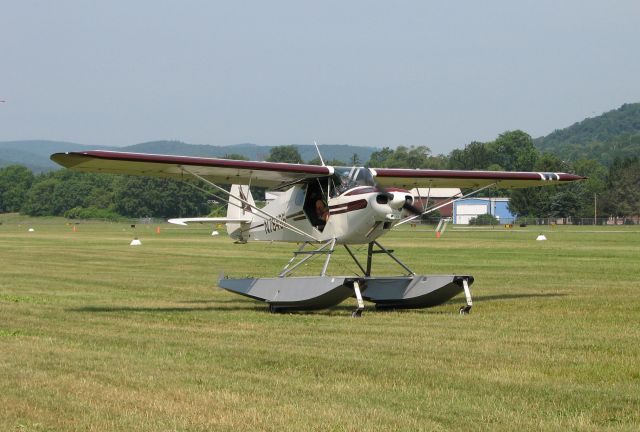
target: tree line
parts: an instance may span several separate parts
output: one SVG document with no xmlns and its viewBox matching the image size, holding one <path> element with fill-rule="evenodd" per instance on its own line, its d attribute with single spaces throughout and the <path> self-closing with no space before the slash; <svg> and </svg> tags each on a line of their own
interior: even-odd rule
<svg viewBox="0 0 640 432">
<path fill-rule="evenodd" d="M 568 172 L 586 176 L 588 180 L 567 185 L 511 190 L 492 190 L 491 195 L 510 197 L 510 210 L 519 216 L 579 218 L 594 217 L 594 210 L 601 216 L 628 216 L 640 214 L 640 160 L 637 155 L 614 159 L 608 167 L 595 159 L 583 158 L 568 163 L 551 153 L 540 153 L 529 135 L 518 130 L 505 132 L 491 142 L 473 142 L 461 149 L 454 150 L 448 155 L 434 155 L 428 146 L 400 146 L 394 149 L 387 147 L 373 153 L 364 165 L 368 167 L 527 171 Z M 65 216 L 71 218 L 104 218 L 108 219 L 148 217 L 184 217 L 211 213 L 211 197 L 189 183 L 167 179 L 75 172 L 65 169 L 35 175 L 25 166 L 13 165 L 0 169 L 0 213 L 17 212 L 33 216 Z M 272 148 L 267 160 L 274 162 L 305 163 L 295 146 L 280 146 Z M 355 153 L 349 161 L 329 160 L 325 164 L 336 166 L 363 165 Z M 232 154 L 224 156 L 229 159 L 245 159 L 242 155 Z M 306 163 L 320 164 L 320 157 Z"/>
<path fill-rule="evenodd" d="M 24 166 L 13 165 L 0 169 L 0 212 L 18 212 L 32 216 L 63 216 L 71 218 L 96 218 L 116 220 L 125 217 L 172 217 L 205 214 L 211 210 L 207 202 L 207 195 L 186 183 L 165 179 L 76 172 L 65 170 L 61 170 L 35 175 Z"/>
<path fill-rule="evenodd" d="M 483 195 L 510 197 L 509 210 L 520 217 L 589 218 L 596 214 L 600 216 L 627 216 L 640 215 L 640 161 L 637 155 L 615 159 L 608 167 L 595 159 L 583 158 L 568 162 L 549 152 L 540 152 L 529 135 L 521 130 L 503 132 L 495 140 L 488 142 L 473 142 L 461 149 L 455 149 L 447 156 L 434 156 L 428 147 L 399 147 L 395 150 L 385 148 L 372 154 L 368 167 L 394 167 L 475 170 L 559 172 L 575 173 L 589 178 L 584 181 L 563 185 L 510 190 L 484 190 Z"/>
</svg>

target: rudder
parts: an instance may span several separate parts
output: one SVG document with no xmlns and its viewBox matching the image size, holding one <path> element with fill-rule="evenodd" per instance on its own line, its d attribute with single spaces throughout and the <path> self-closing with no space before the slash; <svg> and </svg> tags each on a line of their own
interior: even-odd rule
<svg viewBox="0 0 640 432">
<path fill-rule="evenodd" d="M 248 185 L 241 185 L 235 184 L 231 186 L 228 207 L 226 217 L 232 219 L 244 218 L 253 219 L 253 210 L 251 206 L 255 206 L 255 203 Z M 243 230 L 248 228 L 249 223 L 226 222 L 227 233 L 234 239 L 241 242 L 247 242 L 247 235 L 243 235 Z M 236 198 L 237 196 L 250 205 L 245 204 Z"/>
</svg>

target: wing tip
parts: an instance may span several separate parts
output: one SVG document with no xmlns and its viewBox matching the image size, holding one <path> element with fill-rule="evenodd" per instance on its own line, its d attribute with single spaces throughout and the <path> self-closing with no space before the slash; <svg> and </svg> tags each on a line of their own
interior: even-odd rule
<svg viewBox="0 0 640 432">
<path fill-rule="evenodd" d="M 181 218 L 171 218 L 173 219 L 168 219 L 168 223 L 174 224 L 176 225 L 187 226 L 187 223 Z"/>
<path fill-rule="evenodd" d="M 66 168 L 70 168 L 74 166 L 81 161 L 73 157 L 74 153 L 70 152 L 59 152 L 51 155 L 50 160 Z"/>
<path fill-rule="evenodd" d="M 580 181 L 587 180 L 590 178 L 588 177 L 575 174 L 565 173 L 559 173 L 560 181 Z"/>
</svg>

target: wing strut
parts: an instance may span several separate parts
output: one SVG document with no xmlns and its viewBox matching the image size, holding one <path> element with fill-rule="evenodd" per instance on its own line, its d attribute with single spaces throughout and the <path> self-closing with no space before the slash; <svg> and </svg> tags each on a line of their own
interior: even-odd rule
<svg viewBox="0 0 640 432">
<path fill-rule="evenodd" d="M 284 227 L 296 233 L 309 238 L 316 242 L 320 240 L 307 233 L 299 229 L 269 213 L 251 204 L 240 196 L 233 195 L 228 191 L 194 172 L 189 170 L 185 166 L 181 166 L 181 169 L 185 172 L 193 176 L 218 190 L 226 195 L 236 199 L 243 204 L 248 206 L 261 215 L 264 220 L 265 216 L 270 219 L 278 219 L 278 223 Z"/>
<path fill-rule="evenodd" d="M 447 205 L 473 195 L 483 190 L 497 185 L 497 182 L 490 184 L 466 194 L 450 200 L 438 205 L 432 207 L 427 209 L 421 213 L 402 219 L 401 221 L 394 225 L 394 228 L 415 219 L 416 218 L 426 214 L 430 213 L 443 207 Z"/>
<path fill-rule="evenodd" d="M 194 183 L 183 180 L 184 182 L 195 189 L 200 191 L 219 200 L 228 204 L 228 205 L 232 205 L 242 210 L 245 210 L 242 206 L 232 202 L 230 200 L 223 198 L 218 195 L 215 194 L 210 191 L 200 187 L 195 184 Z"/>
</svg>

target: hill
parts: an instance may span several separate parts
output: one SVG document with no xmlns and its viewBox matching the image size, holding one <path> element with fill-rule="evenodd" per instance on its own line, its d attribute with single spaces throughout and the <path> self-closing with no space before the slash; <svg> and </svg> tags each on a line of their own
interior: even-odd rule
<svg viewBox="0 0 640 432">
<path fill-rule="evenodd" d="M 44 157 L 30 152 L 17 149 L 4 148 L 0 148 L 0 167 L 9 165 L 18 164 L 26 166 L 32 171 L 36 173 L 48 171 L 52 168 L 50 159 Z"/>
<path fill-rule="evenodd" d="M 564 160 L 573 161 L 583 158 L 595 159 L 608 166 L 617 157 L 640 156 L 640 103 L 623 104 L 620 108 L 605 113 L 599 116 L 585 119 L 566 128 L 553 131 L 548 135 L 534 140 L 536 147 L 541 151 L 555 154 Z M 223 157 L 227 155 L 238 154 L 252 160 L 265 160 L 273 147 L 247 143 L 221 146 L 188 144 L 178 141 L 153 141 L 122 147 L 90 146 L 76 143 L 40 140 L 0 142 L 0 167 L 12 164 L 26 165 L 36 173 L 60 168 L 48 159 L 51 153 L 69 151 L 84 151 L 94 149 L 113 150 L 135 152 L 210 157 Z M 332 144 L 322 144 L 320 149 L 325 160 L 335 159 L 349 164 L 355 153 L 363 165 L 378 148 Z M 296 145 L 304 161 L 309 161 L 317 157 L 314 145 Z"/>
<path fill-rule="evenodd" d="M 546 136 L 534 140 L 536 147 L 540 150 L 555 154 L 565 160 L 576 160 L 584 157 L 597 160 L 605 164 L 609 164 L 617 157 L 640 156 L 640 103 L 623 104 L 620 108 L 605 113 L 599 116 L 585 119 L 561 130 L 557 130 Z"/>
<path fill-rule="evenodd" d="M 53 170 L 60 167 L 48 158 L 52 153 L 70 151 L 84 151 L 94 149 L 95 147 L 74 143 L 57 141 L 41 140 L 24 140 L 20 141 L 12 141 L 0 142 L 0 167 L 15 164 L 20 164 L 26 166 L 35 172 L 41 172 Z M 102 149 L 111 150 L 117 149 L 115 147 L 102 147 Z"/>
<path fill-rule="evenodd" d="M 273 146 L 262 146 L 250 143 L 222 146 L 188 144 L 177 141 L 155 141 L 124 147 L 119 150 L 126 151 L 194 156 L 217 157 L 234 154 L 240 154 L 252 160 L 263 160 L 267 158 Z M 347 162 L 351 160 L 353 153 L 357 154 L 362 163 L 368 161 L 372 153 L 379 149 L 371 147 L 329 144 L 321 144 L 319 147 L 324 159 L 335 159 Z M 318 156 L 314 145 L 295 144 L 304 161 L 308 161 Z"/>
<path fill-rule="evenodd" d="M 38 140 L 0 142 L 0 167 L 12 164 L 19 164 L 26 165 L 35 172 L 49 171 L 60 167 L 49 160 L 51 153 L 70 151 L 85 151 L 94 149 L 164 154 L 209 157 L 224 157 L 225 155 L 238 154 L 252 160 L 265 160 L 268 156 L 273 146 L 261 146 L 249 143 L 223 146 L 189 144 L 178 141 L 155 141 L 121 147 L 90 146 L 76 143 Z M 319 147 L 325 159 L 336 159 L 348 163 L 352 158 L 353 154 L 357 154 L 359 159 L 363 163 L 369 160 L 372 153 L 379 150 L 373 147 L 367 147 L 344 145 L 326 144 Z M 296 145 L 303 159 L 307 161 L 315 158 L 317 154 L 314 145 Z"/>
</svg>

